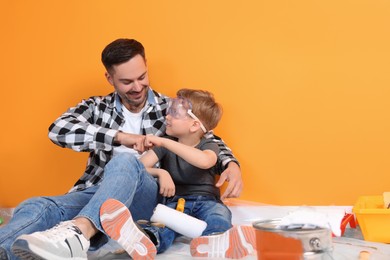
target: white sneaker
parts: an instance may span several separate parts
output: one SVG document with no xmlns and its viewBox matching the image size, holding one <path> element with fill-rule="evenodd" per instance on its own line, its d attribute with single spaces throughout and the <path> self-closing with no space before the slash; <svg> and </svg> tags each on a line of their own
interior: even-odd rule
<svg viewBox="0 0 390 260">
<path fill-rule="evenodd" d="M 9 259 L 7 255 L 6 250 L 2 247 L 0 247 L 0 260 L 7 260 Z"/>
<path fill-rule="evenodd" d="M 36 232 L 28 235 L 22 235 L 18 237 L 12 246 L 12 251 L 14 254 L 22 259 L 35 260 L 40 260 L 45 259 L 50 260 L 57 259 L 55 260 L 70 259 L 87 259 L 87 253 L 90 243 L 83 235 L 81 231 L 74 225 L 72 221 L 65 221 L 48 230 L 40 232 Z"/>
<path fill-rule="evenodd" d="M 130 212 L 126 206 L 119 201 L 113 199 L 109 199 L 103 203 L 100 210 L 100 218 L 102 226 L 107 235 L 118 242 L 134 260 L 143 259 L 143 260 L 155 258 L 157 252 L 156 247 L 146 234 L 140 230 L 133 220 Z"/>
<path fill-rule="evenodd" d="M 190 246 L 191 255 L 194 257 L 227 258 L 236 259 L 242 258 L 248 255 L 253 253 L 256 248 L 256 239 L 254 230 L 252 226 L 235 226 L 224 233 L 216 235 L 204 236 L 195 238 L 191 241 Z"/>
</svg>

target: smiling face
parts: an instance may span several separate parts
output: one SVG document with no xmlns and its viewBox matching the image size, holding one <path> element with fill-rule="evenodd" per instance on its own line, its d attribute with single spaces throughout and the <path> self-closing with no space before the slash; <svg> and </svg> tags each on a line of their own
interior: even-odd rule
<svg viewBox="0 0 390 260">
<path fill-rule="evenodd" d="M 123 105 L 130 111 L 135 113 L 140 112 L 146 103 L 149 86 L 149 81 L 147 71 L 146 61 L 144 59 L 141 55 L 137 55 L 132 58 L 126 62 L 113 66 L 110 72 L 106 72 L 106 77 L 109 82 L 115 89 L 121 99 Z"/>
<path fill-rule="evenodd" d="M 179 139 L 189 137 L 193 133 L 198 132 L 199 137 L 200 137 L 207 132 L 205 128 L 199 119 L 191 112 L 192 106 L 190 100 L 180 97 L 170 99 L 168 110 L 167 108 L 166 123 L 166 133 L 171 136 L 177 137 Z"/>
<path fill-rule="evenodd" d="M 172 118 L 177 119 L 184 119 L 189 117 L 193 119 L 200 127 L 205 134 L 207 131 L 205 127 L 200 120 L 192 111 L 192 104 L 190 100 L 186 98 L 180 97 L 176 97 L 178 98 L 172 98 L 169 103 L 169 106 L 167 110 L 167 115 L 170 115 Z"/>
<path fill-rule="evenodd" d="M 188 135 L 191 131 L 191 129 L 194 125 L 194 121 L 195 120 L 190 117 L 186 116 L 178 118 L 173 117 L 171 114 L 167 114 L 166 117 L 166 134 L 180 139 L 182 137 Z"/>
</svg>

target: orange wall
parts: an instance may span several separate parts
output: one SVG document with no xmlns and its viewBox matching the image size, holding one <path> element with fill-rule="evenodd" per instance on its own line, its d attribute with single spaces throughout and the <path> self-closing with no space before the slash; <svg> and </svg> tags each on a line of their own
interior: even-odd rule
<svg viewBox="0 0 390 260">
<path fill-rule="evenodd" d="M 112 90 L 103 76 L 104 71 L 100 61 L 100 53 L 106 44 L 119 37 L 137 38 L 146 46 L 152 87 L 171 96 L 180 87 L 201 88 L 211 90 L 223 105 L 225 114 L 216 132 L 230 145 L 241 162 L 245 186 L 241 199 L 285 205 L 305 205 L 353 204 L 359 195 L 375 195 L 390 190 L 390 114 L 390 2 L 377 0 L 267 1 L 263 0 L 233 1 L 132 1 L 124 0 L 108 1 L 88 0 L 48 1 L 26 1 L 17 0 L 3 2 L 1 10 L 1 71 L 2 87 L 0 140 L 2 147 L 0 154 L 1 165 L 0 206 L 11 207 L 31 196 L 60 194 L 66 192 L 82 173 L 88 155 L 59 148 L 47 139 L 47 128 L 53 120 L 70 106 L 92 95 L 104 95 Z"/>
</svg>

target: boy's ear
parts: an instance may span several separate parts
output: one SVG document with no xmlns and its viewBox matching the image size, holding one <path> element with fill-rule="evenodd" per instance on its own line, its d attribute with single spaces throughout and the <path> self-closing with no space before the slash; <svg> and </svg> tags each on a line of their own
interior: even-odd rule
<svg viewBox="0 0 390 260">
<path fill-rule="evenodd" d="M 190 131 L 192 132 L 196 132 L 200 130 L 200 124 L 199 122 L 194 120 L 192 126 L 191 124 Z"/>
</svg>

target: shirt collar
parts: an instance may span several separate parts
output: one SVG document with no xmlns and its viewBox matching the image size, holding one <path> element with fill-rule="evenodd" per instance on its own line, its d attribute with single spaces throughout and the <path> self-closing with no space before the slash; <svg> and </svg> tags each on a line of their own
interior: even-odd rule
<svg viewBox="0 0 390 260">
<path fill-rule="evenodd" d="M 149 103 L 151 106 L 155 106 L 157 103 L 155 99 L 155 96 L 153 92 L 149 86 L 148 90 L 148 94 L 147 101 L 145 104 L 146 107 Z M 122 113 L 122 104 L 119 96 L 116 91 L 115 94 L 115 99 L 114 106 L 118 112 L 118 113 Z"/>
</svg>

